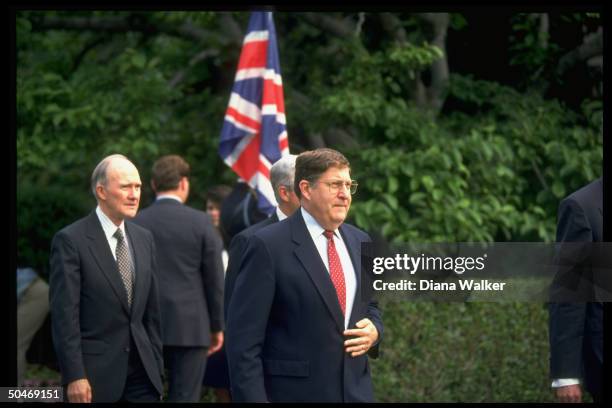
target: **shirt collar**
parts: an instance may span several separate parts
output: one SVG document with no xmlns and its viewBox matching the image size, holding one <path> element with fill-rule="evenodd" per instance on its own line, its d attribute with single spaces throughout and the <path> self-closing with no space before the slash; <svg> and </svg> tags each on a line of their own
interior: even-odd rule
<svg viewBox="0 0 612 408">
<path fill-rule="evenodd" d="M 158 201 L 162 199 L 173 199 L 181 203 L 182 203 L 182 200 L 177 196 L 173 194 L 160 194 L 156 196 L 156 201 Z"/>
<path fill-rule="evenodd" d="M 313 239 L 318 237 L 322 235 L 325 230 L 309 212 L 302 206 L 300 209 L 307 228 L 309 232 Z M 335 236 L 338 237 L 338 229 L 333 231 Z"/>
<path fill-rule="evenodd" d="M 276 207 L 275 211 L 279 221 L 281 221 L 286 218 L 287 218 L 287 214 L 286 216 L 279 207 Z"/>
<path fill-rule="evenodd" d="M 101 209 L 98 205 L 96 208 L 96 213 L 101 224 L 105 235 L 108 241 L 116 233 L 117 228 L 121 229 L 124 237 L 126 236 L 125 231 L 125 223 L 122 219 L 121 224 L 120 224 L 118 228 Z"/>
</svg>

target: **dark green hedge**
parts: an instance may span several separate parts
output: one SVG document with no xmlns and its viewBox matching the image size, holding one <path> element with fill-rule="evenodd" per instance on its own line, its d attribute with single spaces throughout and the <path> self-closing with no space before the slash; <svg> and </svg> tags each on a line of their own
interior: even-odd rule
<svg viewBox="0 0 612 408">
<path fill-rule="evenodd" d="M 381 358 L 370 361 L 377 402 L 553 402 L 548 373 L 547 311 L 541 303 L 473 303 L 391 302 L 381 303 L 385 328 L 384 340 L 381 346 Z"/>
</svg>

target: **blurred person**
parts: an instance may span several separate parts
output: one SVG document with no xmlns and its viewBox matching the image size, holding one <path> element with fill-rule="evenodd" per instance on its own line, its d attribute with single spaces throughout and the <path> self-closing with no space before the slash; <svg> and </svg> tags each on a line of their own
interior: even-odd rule
<svg viewBox="0 0 612 408">
<path fill-rule="evenodd" d="M 245 229 L 255 224 L 268 218 L 267 214 L 260 211 L 257 204 L 257 193 L 244 180 L 240 179 L 234 185 L 231 192 L 222 203 L 220 220 L 226 246 L 228 247 L 233 237 Z"/>
<path fill-rule="evenodd" d="M 231 186 L 223 185 L 215 185 L 207 190 L 206 195 L 206 212 L 211 218 L 213 224 L 216 228 L 220 228 L 220 223 L 221 207 L 224 200 L 228 197 L 232 190 Z"/>
<path fill-rule="evenodd" d="M 203 380 L 203 386 L 213 388 L 217 402 L 230 402 L 229 389 L 229 383 L 227 371 L 226 356 L 224 346 L 219 351 L 211 355 L 208 360 Z M 206 211 L 211 217 L 213 223 L 223 240 L 224 244 L 222 254 L 223 269 L 225 274 L 228 263 L 228 254 L 225 243 L 226 241 L 225 235 L 220 223 L 221 207 L 223 202 L 231 192 L 232 188 L 226 185 L 215 185 L 207 190 L 206 195 Z"/>
<path fill-rule="evenodd" d="M 230 258 L 225 278 L 224 302 L 226 311 L 238 270 L 238 267 L 249 237 L 261 228 L 283 219 L 292 214 L 299 206 L 299 201 L 293 189 L 293 181 L 295 170 L 295 155 L 286 155 L 274 163 L 270 170 L 270 180 L 278 205 L 272 216 L 242 231 L 232 239 L 230 246 Z M 231 401 L 229 373 L 225 348 L 212 357 L 205 376 L 204 384 L 214 387 L 218 402 L 227 402 Z"/>
<path fill-rule="evenodd" d="M 17 370 L 17 386 L 24 386 L 23 383 L 27 365 L 26 354 L 36 333 L 42 326 L 49 311 L 49 286 L 38 274 L 34 269 L 29 268 L 17 268 Z"/>
<path fill-rule="evenodd" d="M 224 302 L 225 306 L 226 317 L 232 293 L 239 270 L 241 260 L 247 245 L 248 239 L 260 229 L 277 222 L 283 220 L 294 213 L 300 206 L 300 202 L 294 190 L 295 161 L 297 157 L 296 155 L 286 155 L 273 164 L 270 170 L 270 179 L 275 196 L 278 204 L 272 216 L 242 231 L 231 240 L 229 252 L 229 259 L 225 282 Z"/>
<path fill-rule="evenodd" d="M 65 395 L 70 402 L 110 402 L 123 401 L 146 402 L 159 401 L 163 392 L 162 381 L 163 365 L 157 282 L 155 271 L 155 245 L 150 232 L 126 219 L 135 216 L 138 209 L 141 191 L 141 182 L 137 168 L 124 156 L 116 154 L 104 158 L 95 168 L 91 177 L 91 188 L 99 206 L 87 216 L 64 228 L 54 236 L 51 247 L 50 268 L 50 301 L 53 339 L 62 377 L 62 384 L 66 385 Z"/>
<path fill-rule="evenodd" d="M 217 185 L 208 189 L 206 193 L 206 212 L 211 218 L 213 224 L 219 233 L 223 240 L 224 246 L 222 253 L 223 268 L 225 273 L 228 261 L 228 255 L 225 243 L 226 241 L 225 234 L 221 226 L 221 210 L 222 204 L 232 191 L 231 187 L 226 185 Z"/>
<path fill-rule="evenodd" d="M 603 390 L 603 304 L 599 302 L 568 303 L 550 302 L 549 310 L 550 374 L 555 395 L 560 402 L 582 402 L 583 387 L 591 394 L 595 402 L 601 402 Z M 600 178 L 574 192 L 562 200 L 559 206 L 556 242 L 603 242 L 603 182 Z"/>
<path fill-rule="evenodd" d="M 383 332 L 382 318 L 376 302 L 362 297 L 360 286 L 360 244 L 370 240 L 367 234 L 348 224 L 344 224 L 357 183 L 350 179 L 350 162 L 340 153 L 331 149 L 319 149 L 301 154 L 296 158 L 294 188 L 302 207 L 288 218 L 261 229 L 249 238 L 228 309 L 226 346 L 229 364 L 233 401 L 372 402 L 374 397 L 367 354 L 376 357 Z"/>
<path fill-rule="evenodd" d="M 165 365 L 168 371 L 168 402 L 200 402 L 202 382 L 208 356 L 218 351 L 223 343 L 224 320 L 223 315 L 223 272 L 221 258 L 222 242 L 208 214 L 185 205 L 190 191 L 190 165 L 179 155 L 168 155 L 160 158 L 154 163 L 151 174 L 151 186 L 157 196 L 155 202 L 139 212 L 134 221 L 152 232 L 156 246 L 161 249 L 157 254 L 160 305 L 161 311 L 163 352 Z"/>
</svg>

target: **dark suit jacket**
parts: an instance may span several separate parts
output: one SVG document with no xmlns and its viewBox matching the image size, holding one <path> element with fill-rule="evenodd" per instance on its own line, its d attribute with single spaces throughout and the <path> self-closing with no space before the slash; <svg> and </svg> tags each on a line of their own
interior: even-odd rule
<svg viewBox="0 0 612 408">
<path fill-rule="evenodd" d="M 373 401 L 373 394 L 368 357 L 364 355 L 354 358 L 344 352 L 344 319 L 331 279 L 309 234 L 300 210 L 290 217 L 260 230 L 249 239 L 229 308 L 226 349 L 228 356 L 233 401 Z M 383 332 L 382 319 L 376 303 L 361 297 L 360 282 L 360 243 L 369 240 L 367 234 L 345 223 L 340 230 L 349 252 L 357 277 L 357 291 L 348 327 L 355 327 L 356 322 L 367 317 L 375 324 L 381 339 Z"/>
<path fill-rule="evenodd" d="M 169 346 L 210 346 L 210 333 L 224 330 L 223 305 L 223 269 L 221 256 L 222 242 L 208 215 L 203 212 L 184 205 L 173 199 L 161 199 L 139 212 L 133 221 L 152 231 L 158 251 L 157 258 L 158 266 L 157 270 L 162 320 L 162 336 L 163 344 Z"/>
<path fill-rule="evenodd" d="M 233 237 L 245 229 L 268 218 L 267 215 L 260 211 L 257 204 L 257 197 L 255 192 L 244 182 L 236 182 L 230 194 L 222 201 L 220 219 L 221 227 L 224 233 L 225 243 L 228 247 Z"/>
<path fill-rule="evenodd" d="M 61 371 L 63 385 L 81 378 L 87 378 L 92 386 L 93 402 L 109 402 L 118 400 L 122 394 L 126 380 L 130 347 L 130 333 L 138 353 L 149 378 L 161 395 L 163 391 L 161 376 L 163 366 L 157 283 L 154 273 L 155 267 L 155 246 L 150 232 L 128 221 L 125 222 L 125 230 L 135 262 L 135 277 L 131 310 L 128 305 L 126 293 L 114 258 L 95 211 L 88 216 L 64 228 L 55 235 L 52 242 L 50 261 L 50 300 L 53 340 Z"/>
<path fill-rule="evenodd" d="M 225 315 L 226 319 L 233 289 L 238 276 L 240 264 L 245 250 L 246 250 L 248 239 L 258 231 L 263 228 L 274 223 L 278 222 L 278 217 L 275 212 L 272 216 L 244 230 L 234 237 L 231 241 L 228 253 L 228 263 L 225 275 L 224 306 Z"/>
<path fill-rule="evenodd" d="M 601 395 L 602 389 L 603 339 L 603 303 L 592 302 L 590 303 L 550 303 L 549 308 L 550 370 L 552 379 L 563 378 L 582 378 L 586 389 L 594 396 Z M 600 178 L 570 195 L 560 203 L 557 232 L 557 242 L 602 242 L 603 215 L 602 182 Z"/>
</svg>

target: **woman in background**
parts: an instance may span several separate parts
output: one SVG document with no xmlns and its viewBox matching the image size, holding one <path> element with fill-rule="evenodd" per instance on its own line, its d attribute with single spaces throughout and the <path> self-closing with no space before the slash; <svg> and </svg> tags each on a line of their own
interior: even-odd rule
<svg viewBox="0 0 612 408">
<path fill-rule="evenodd" d="M 214 388 L 215 395 L 217 402 L 231 402 L 231 396 L 229 390 L 229 377 L 228 366 L 226 358 L 225 348 L 223 347 L 217 352 L 209 356 L 203 381 L 203 386 Z M 210 215 L 213 224 L 217 229 L 223 239 L 224 245 L 222 255 L 224 274 L 227 267 L 228 259 L 227 247 L 229 246 L 227 235 L 221 226 L 221 206 L 226 197 L 231 193 L 231 187 L 226 185 L 217 185 L 210 188 L 206 194 L 206 212 Z"/>
</svg>

